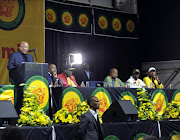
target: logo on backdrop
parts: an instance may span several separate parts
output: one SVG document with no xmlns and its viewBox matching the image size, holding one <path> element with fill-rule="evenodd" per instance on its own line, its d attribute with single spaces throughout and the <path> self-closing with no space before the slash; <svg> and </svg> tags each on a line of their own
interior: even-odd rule
<svg viewBox="0 0 180 140">
<path fill-rule="evenodd" d="M 128 20 L 126 26 L 127 26 L 127 30 L 130 32 L 133 32 L 135 27 L 135 25 L 133 21 L 132 20 Z"/>
<path fill-rule="evenodd" d="M 176 131 L 174 131 L 170 134 L 171 140 L 179 140 L 180 138 L 180 132 Z"/>
<path fill-rule="evenodd" d="M 44 77 L 40 76 L 34 76 L 29 79 L 28 80 L 26 83 L 26 87 L 24 87 L 24 90 L 29 88 L 33 88 L 32 93 L 36 94 L 37 95 L 39 99 L 40 107 L 43 108 L 44 111 L 47 111 L 49 107 L 49 84 L 48 82 Z"/>
<path fill-rule="evenodd" d="M 180 103 L 180 90 L 179 89 L 175 91 L 173 95 L 172 100 L 177 101 L 179 101 Z"/>
<path fill-rule="evenodd" d="M 0 3 L 0 29 L 7 30 L 13 30 L 17 28 L 22 22 L 24 18 L 25 12 L 25 7 L 24 0 L 1 0 Z"/>
<path fill-rule="evenodd" d="M 108 23 L 106 17 L 102 15 L 103 16 L 99 16 L 98 23 L 99 27 L 102 29 L 107 29 L 108 25 Z"/>
<path fill-rule="evenodd" d="M 75 108 L 76 110 L 77 104 L 78 104 L 83 101 L 84 101 L 84 100 L 81 93 L 80 92 L 80 91 L 74 88 L 68 87 L 70 88 L 66 88 L 61 95 L 60 100 L 60 109 L 61 107 L 65 107 L 69 110 L 67 111 L 73 112 L 74 110 Z"/>
<path fill-rule="evenodd" d="M 151 99 L 153 102 L 157 102 L 156 103 L 154 106 L 156 110 L 157 110 L 159 115 L 162 115 L 163 113 L 163 111 L 166 107 L 168 103 L 168 100 L 166 95 L 164 91 L 162 90 L 156 90 L 153 94 L 151 98 Z"/>
<path fill-rule="evenodd" d="M 148 135 L 144 133 L 140 133 L 136 135 L 136 140 L 141 140 L 146 136 Z"/>
<path fill-rule="evenodd" d="M 71 11 L 63 11 L 62 14 L 61 20 L 64 26 L 65 25 L 67 27 L 71 27 L 73 23 L 73 17 L 71 13 L 69 12 Z"/>
<path fill-rule="evenodd" d="M 118 18 L 114 18 L 112 22 L 113 29 L 116 31 L 120 31 L 121 29 L 121 23 L 119 19 Z"/>
<path fill-rule="evenodd" d="M 111 98 L 107 90 L 103 88 L 98 88 L 92 93 L 92 97 L 93 96 L 97 97 L 99 101 L 99 105 L 100 105 L 98 110 L 100 114 L 102 114 L 108 109 L 112 102 Z"/>
<path fill-rule="evenodd" d="M 113 135 L 109 135 L 103 140 L 119 140 L 119 138 L 117 136 Z"/>
<path fill-rule="evenodd" d="M 14 85 L 6 85 L 1 88 L 0 89 L 0 100 L 10 100 L 14 106 L 14 101 L 15 103 L 14 98 Z"/>
<path fill-rule="evenodd" d="M 78 22 L 79 20 L 79 25 L 84 28 L 86 28 L 88 24 L 89 20 L 88 16 L 86 15 L 88 14 L 82 13 L 84 14 L 80 14 L 79 17 Z"/>
<path fill-rule="evenodd" d="M 51 8 L 47 8 L 45 12 L 46 20 L 50 23 L 56 23 L 57 19 L 56 12 Z"/>
<path fill-rule="evenodd" d="M 127 91 L 126 91 L 122 93 L 121 94 L 120 98 L 119 96 L 120 100 L 130 100 L 131 101 L 133 105 L 137 105 L 137 101 L 133 94 Z"/>
</svg>

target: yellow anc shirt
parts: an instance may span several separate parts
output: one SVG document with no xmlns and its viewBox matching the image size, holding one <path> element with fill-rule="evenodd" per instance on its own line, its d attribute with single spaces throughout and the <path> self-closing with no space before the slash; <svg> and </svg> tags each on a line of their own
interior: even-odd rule
<svg viewBox="0 0 180 140">
<path fill-rule="evenodd" d="M 159 85 L 157 80 L 154 80 L 154 84 L 152 81 L 152 79 L 147 76 L 147 78 L 146 76 L 143 80 L 146 85 L 150 88 L 150 85 L 153 84 L 153 87 L 153 88 L 157 87 L 155 88 L 163 89 L 164 87 L 162 83 Z M 155 85 L 156 85 L 156 86 L 155 87 Z"/>
<path fill-rule="evenodd" d="M 77 87 L 72 80 L 68 77 L 67 76 L 68 84 L 69 85 L 71 85 L 73 87 Z"/>
</svg>

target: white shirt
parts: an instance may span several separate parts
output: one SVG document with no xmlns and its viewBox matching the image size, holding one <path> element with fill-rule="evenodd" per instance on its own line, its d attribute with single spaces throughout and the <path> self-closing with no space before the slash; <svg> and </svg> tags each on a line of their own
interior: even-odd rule
<svg viewBox="0 0 180 140">
<path fill-rule="evenodd" d="M 95 111 L 90 108 L 89 110 L 92 114 L 96 120 L 97 122 L 97 119 L 98 111 Z"/>
<path fill-rule="evenodd" d="M 89 81 L 90 79 L 90 74 L 89 70 L 85 70 L 85 72 L 88 78 Z"/>
<path fill-rule="evenodd" d="M 131 77 L 127 80 L 127 84 L 131 85 L 130 86 L 130 88 L 143 88 L 141 87 L 146 86 L 146 84 L 140 79 L 135 80 L 133 77 L 134 76 L 129 76 Z"/>
</svg>

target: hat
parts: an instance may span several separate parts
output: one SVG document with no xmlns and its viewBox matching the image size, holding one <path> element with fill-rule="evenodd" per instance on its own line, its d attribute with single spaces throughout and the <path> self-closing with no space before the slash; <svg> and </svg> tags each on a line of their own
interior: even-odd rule
<svg viewBox="0 0 180 140">
<path fill-rule="evenodd" d="M 139 69 L 135 69 L 134 68 L 133 73 L 139 73 L 140 75 L 140 70 Z"/>
<path fill-rule="evenodd" d="M 150 67 L 148 71 L 148 72 L 155 71 L 156 73 L 156 69 L 154 67 Z"/>
<path fill-rule="evenodd" d="M 63 65 L 63 68 L 61 69 L 68 70 L 74 70 L 76 69 L 71 67 L 73 66 L 69 65 Z"/>
</svg>

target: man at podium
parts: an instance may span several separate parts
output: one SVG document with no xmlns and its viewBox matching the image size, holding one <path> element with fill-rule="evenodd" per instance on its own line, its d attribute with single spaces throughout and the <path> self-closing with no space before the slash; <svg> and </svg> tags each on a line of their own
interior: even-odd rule
<svg viewBox="0 0 180 140">
<path fill-rule="evenodd" d="M 20 108 L 22 107 L 23 91 L 23 87 L 20 87 L 19 84 L 24 83 L 26 81 L 24 77 L 25 77 L 25 73 L 23 69 L 22 63 L 25 62 L 34 62 L 33 57 L 32 55 L 26 53 L 29 51 L 29 44 L 27 42 L 23 41 L 21 41 L 19 49 L 20 51 L 12 53 L 10 56 L 7 68 L 8 68 L 9 72 L 9 82 L 10 80 L 11 84 L 14 84 L 16 88 L 18 94 L 17 98 L 18 104 L 16 104 L 16 110 L 19 115 L 20 113 Z"/>
<path fill-rule="evenodd" d="M 22 62 L 34 62 L 33 57 L 32 55 L 26 53 L 29 51 L 29 44 L 27 42 L 23 41 L 22 41 L 19 48 L 20 51 L 12 53 L 10 56 L 7 68 L 8 68 L 9 72 L 9 76 L 15 83 L 16 81 L 16 85 L 17 87 L 20 83 L 24 82 L 21 78 L 22 76 L 17 73 L 17 72 L 19 68 L 19 72 L 20 70 Z"/>
<path fill-rule="evenodd" d="M 8 66 L 7 65 L 8 70 L 12 70 L 13 68 L 17 68 L 19 64 L 22 64 L 22 62 L 34 62 L 33 57 L 32 55 L 26 53 L 29 51 L 29 44 L 27 42 L 23 41 L 22 41 L 19 48 L 20 50 L 20 51 L 12 53 L 9 59 Z"/>
</svg>

